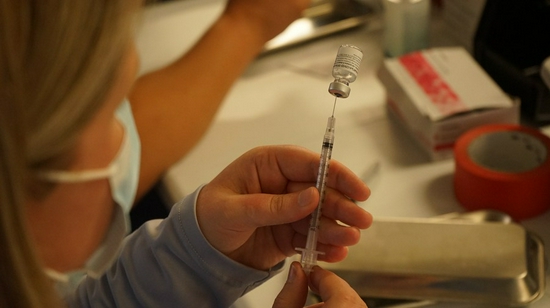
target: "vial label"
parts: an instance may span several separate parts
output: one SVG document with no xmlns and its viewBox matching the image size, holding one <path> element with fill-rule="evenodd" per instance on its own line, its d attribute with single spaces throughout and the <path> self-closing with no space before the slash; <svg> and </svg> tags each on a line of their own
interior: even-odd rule
<svg viewBox="0 0 550 308">
<path fill-rule="evenodd" d="M 350 82 L 355 81 L 362 58 L 363 55 L 361 51 L 355 47 L 352 47 L 348 45 L 340 46 L 333 68 L 333 77 L 340 79 L 341 78 L 346 79 Z"/>
</svg>

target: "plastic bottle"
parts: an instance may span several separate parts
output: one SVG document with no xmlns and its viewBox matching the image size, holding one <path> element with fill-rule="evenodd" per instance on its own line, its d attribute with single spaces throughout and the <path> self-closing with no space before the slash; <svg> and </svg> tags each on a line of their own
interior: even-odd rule
<svg viewBox="0 0 550 308">
<path fill-rule="evenodd" d="M 384 0 L 384 22 L 385 26 L 384 37 L 384 51 L 388 57 L 396 57 L 410 52 L 424 49 L 428 47 L 428 43 L 430 11 L 430 0 Z"/>
</svg>

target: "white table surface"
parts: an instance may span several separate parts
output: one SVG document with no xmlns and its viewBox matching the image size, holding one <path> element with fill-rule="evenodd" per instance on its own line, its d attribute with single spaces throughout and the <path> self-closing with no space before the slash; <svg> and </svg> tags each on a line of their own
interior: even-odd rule
<svg viewBox="0 0 550 308">
<path fill-rule="evenodd" d="M 319 152 L 327 118 L 331 115 L 334 98 L 326 91 L 332 79 L 331 70 L 338 47 L 347 43 L 356 45 L 363 49 L 364 55 L 357 81 L 351 84 L 351 96 L 346 99 L 339 99 L 336 108 L 336 136 L 332 158 L 341 161 L 362 177 L 374 163 L 380 163 L 380 171 L 374 178 L 368 179 L 373 193 L 370 199 L 362 205 L 376 217 L 430 217 L 451 212 L 464 211 L 454 197 L 452 183 L 454 168 L 453 159 L 431 163 L 401 128 L 388 119 L 384 107 L 385 91 L 375 74 L 383 58 L 380 46 L 382 30 L 380 26 L 372 26 L 339 34 L 298 47 L 259 58 L 236 83 L 225 100 L 211 128 L 194 150 L 166 174 L 164 182 L 172 199 L 177 200 L 213 178 L 227 165 L 241 154 L 256 146 L 271 144 L 296 144 Z M 142 59 L 141 73 L 161 66 L 175 59 L 195 42 L 221 11 L 224 2 L 220 0 L 190 0 L 159 5 L 147 9 L 142 18 L 142 25 L 138 32 L 137 43 Z M 270 307 L 286 278 L 286 274 L 281 274 L 236 302 L 236 307 Z M 550 244 L 550 212 L 522 223 Z M 529 307 L 550 307 L 550 294 Z M 452 304 L 438 304 L 437 307 L 459 307 Z"/>
</svg>

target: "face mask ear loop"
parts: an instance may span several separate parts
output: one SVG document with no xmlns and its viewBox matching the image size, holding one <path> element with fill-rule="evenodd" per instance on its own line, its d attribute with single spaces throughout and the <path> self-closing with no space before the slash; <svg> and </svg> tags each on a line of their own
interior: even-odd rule
<svg viewBox="0 0 550 308">
<path fill-rule="evenodd" d="M 55 281 L 58 281 L 64 283 L 68 283 L 69 281 L 69 277 L 65 274 L 59 272 L 55 270 L 49 268 L 45 268 L 44 271 L 46 275 L 50 278 Z"/>
<path fill-rule="evenodd" d="M 115 174 L 118 170 L 118 165 L 114 164 L 102 169 L 83 171 L 70 171 L 54 170 L 50 171 L 38 172 L 38 177 L 42 179 L 50 182 L 65 183 L 78 183 L 82 182 L 98 180 L 108 178 Z"/>
<path fill-rule="evenodd" d="M 76 183 L 99 180 L 113 177 L 120 169 L 119 165 L 111 163 L 109 166 L 101 169 L 97 169 L 77 171 L 53 170 L 49 170 L 39 171 L 37 174 L 38 177 L 46 181 L 57 183 Z M 121 155 L 124 155 L 125 147 L 129 140 L 128 132 L 124 128 L 125 131 L 120 148 L 113 161 L 117 161 Z"/>
</svg>

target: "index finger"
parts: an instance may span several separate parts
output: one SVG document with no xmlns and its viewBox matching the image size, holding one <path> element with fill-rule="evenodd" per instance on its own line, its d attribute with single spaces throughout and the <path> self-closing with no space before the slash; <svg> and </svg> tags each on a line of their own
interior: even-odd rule
<svg viewBox="0 0 550 308">
<path fill-rule="evenodd" d="M 267 166 L 276 166 L 278 173 L 289 181 L 296 182 L 308 182 L 315 183 L 318 175 L 320 162 L 320 154 L 297 146 L 281 146 L 277 147 L 271 147 L 267 152 L 273 155 L 257 155 L 256 166 L 259 171 Z M 327 186 L 337 190 L 350 198 L 357 200 L 366 200 L 370 194 L 370 191 L 366 184 L 348 168 L 341 163 L 331 159 L 327 179 Z M 260 182 L 272 183 L 274 173 L 260 173 Z"/>
</svg>

